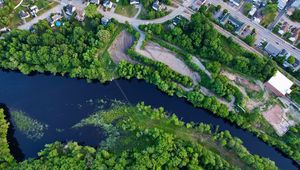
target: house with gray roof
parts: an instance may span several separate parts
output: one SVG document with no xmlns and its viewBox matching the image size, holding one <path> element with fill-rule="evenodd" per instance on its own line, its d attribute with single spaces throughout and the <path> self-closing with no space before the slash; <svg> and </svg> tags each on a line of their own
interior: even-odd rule
<svg viewBox="0 0 300 170">
<path fill-rule="evenodd" d="M 30 15 L 29 13 L 24 11 L 25 10 L 21 10 L 19 13 L 19 15 L 21 19 L 25 19 L 31 16 Z"/>
<path fill-rule="evenodd" d="M 69 4 L 65 6 L 65 12 L 68 16 L 72 16 L 75 12 L 76 11 L 76 7 L 70 4 Z"/>
<path fill-rule="evenodd" d="M 154 11 L 159 11 L 161 8 L 160 2 L 157 0 L 152 4 L 152 9 L 156 10 Z"/>
<path fill-rule="evenodd" d="M 264 50 L 270 55 L 274 57 L 276 57 L 282 50 L 279 49 L 274 46 L 270 43 L 269 43 L 265 46 Z"/>
<path fill-rule="evenodd" d="M 224 24 L 228 23 L 232 24 L 235 28 L 235 33 L 238 34 L 239 34 L 241 30 L 245 27 L 245 24 L 232 16 L 230 13 L 228 13 L 224 15 L 222 19 L 221 17 L 220 23 L 223 25 L 226 25 Z"/>
</svg>

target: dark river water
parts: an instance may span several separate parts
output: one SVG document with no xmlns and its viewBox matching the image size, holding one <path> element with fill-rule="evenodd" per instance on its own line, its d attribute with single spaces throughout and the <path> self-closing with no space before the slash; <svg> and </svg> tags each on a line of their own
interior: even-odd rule
<svg viewBox="0 0 300 170">
<path fill-rule="evenodd" d="M 31 157 L 37 157 L 37 152 L 44 148 L 44 145 L 56 141 L 76 141 L 83 145 L 88 145 L 96 147 L 100 141 L 104 139 L 104 135 L 101 130 L 93 127 L 87 127 L 75 129 L 71 127 L 96 110 L 96 106 L 90 102 L 99 99 L 105 99 L 110 100 L 115 99 L 123 101 L 127 101 L 133 104 L 144 101 L 146 105 L 151 105 L 155 107 L 163 106 L 166 111 L 174 113 L 184 121 L 188 122 L 190 121 L 207 123 L 213 125 L 219 125 L 219 130 L 229 130 L 233 136 L 239 137 L 244 142 L 244 146 L 253 154 L 256 154 L 273 160 L 280 169 L 288 170 L 299 169 L 292 160 L 287 158 L 275 149 L 269 146 L 250 133 L 243 130 L 215 116 L 206 110 L 195 108 L 184 100 L 177 97 L 171 97 L 157 90 L 155 86 L 136 80 L 117 80 L 104 85 L 99 83 L 88 83 L 84 80 L 77 80 L 64 77 L 39 74 L 32 76 L 25 76 L 20 73 L 0 71 L 0 103 L 7 107 L 8 116 L 12 110 L 22 110 L 30 117 L 48 125 L 48 129 L 45 131 L 45 135 L 41 139 L 35 140 L 29 139 L 15 128 L 11 129 L 9 138 L 13 155 L 20 160 Z"/>
</svg>

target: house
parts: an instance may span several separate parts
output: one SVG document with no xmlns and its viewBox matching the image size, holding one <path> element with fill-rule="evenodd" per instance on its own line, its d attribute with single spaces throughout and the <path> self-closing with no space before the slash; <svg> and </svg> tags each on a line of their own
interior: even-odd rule
<svg viewBox="0 0 300 170">
<path fill-rule="evenodd" d="M 0 34 L 7 33 L 11 31 L 11 29 L 7 27 L 3 27 L 5 28 L 0 28 Z"/>
<path fill-rule="evenodd" d="M 235 28 L 235 33 L 238 34 L 239 34 L 242 29 L 244 28 L 245 24 L 237 19 L 230 15 L 230 13 L 227 13 L 227 15 L 226 13 L 220 21 L 221 24 L 224 25 L 227 23 L 228 23 L 232 24 Z"/>
<path fill-rule="evenodd" d="M 199 0 L 198 4 L 200 5 L 204 5 L 206 2 L 206 0 Z"/>
<path fill-rule="evenodd" d="M 97 5 L 100 5 L 100 0 L 89 0 L 89 3 Z"/>
<path fill-rule="evenodd" d="M 298 38 L 299 37 L 300 29 L 300 28 L 295 28 L 297 29 L 294 29 L 290 38 L 289 39 L 290 41 L 294 43 Z"/>
<path fill-rule="evenodd" d="M 56 14 L 54 14 L 54 15 L 50 17 L 50 19 L 49 23 L 51 27 L 54 27 L 56 22 L 60 20 L 61 18 L 62 20 L 62 15 L 58 13 Z"/>
<path fill-rule="evenodd" d="M 178 25 L 181 21 L 182 20 L 181 16 L 176 16 L 173 20 L 172 22 L 174 26 Z"/>
<path fill-rule="evenodd" d="M 256 6 L 254 4 L 248 14 L 249 16 L 253 16 L 257 10 Z"/>
<path fill-rule="evenodd" d="M 230 2 L 237 6 L 241 6 L 240 5 L 242 1 L 243 0 L 229 0 Z"/>
<path fill-rule="evenodd" d="M 281 29 L 277 32 L 281 35 L 282 35 L 288 31 L 289 30 L 289 26 L 287 22 L 284 22 L 280 28 Z"/>
<path fill-rule="evenodd" d="M 253 5 L 254 4 L 257 6 L 264 6 L 262 7 L 266 6 L 267 2 L 267 0 L 251 0 L 253 1 Z"/>
<path fill-rule="evenodd" d="M 139 5 L 140 1 L 139 3 L 139 0 L 130 0 L 130 5 Z"/>
<path fill-rule="evenodd" d="M 102 17 L 101 20 L 101 24 L 105 26 L 110 22 L 110 19 L 106 17 Z"/>
<path fill-rule="evenodd" d="M 291 55 L 287 50 L 283 49 L 278 55 L 278 56 L 283 57 L 289 57 Z"/>
<path fill-rule="evenodd" d="M 4 5 L 4 0 L 0 0 L 0 7 L 1 9 Z"/>
<path fill-rule="evenodd" d="M 34 17 L 38 16 L 37 15 L 38 10 L 39 11 L 38 7 L 35 5 L 31 7 L 30 8 L 30 14 Z"/>
<path fill-rule="evenodd" d="M 253 19 L 253 23 L 254 22 L 258 24 L 261 22 L 261 18 L 257 17 L 254 17 Z"/>
<path fill-rule="evenodd" d="M 154 9 L 156 11 L 160 11 L 161 10 L 161 6 L 159 1 L 157 0 L 152 4 L 152 9 Z"/>
<path fill-rule="evenodd" d="M 103 2 L 103 6 L 106 8 L 111 9 L 113 5 L 113 3 L 109 0 L 104 0 Z"/>
<path fill-rule="evenodd" d="M 30 17 L 30 14 L 29 13 L 24 11 L 25 10 L 21 10 L 19 13 L 19 15 L 21 19 L 25 19 Z"/>
<path fill-rule="evenodd" d="M 85 13 L 84 9 L 77 9 L 76 11 L 76 15 L 75 19 L 81 22 L 84 21 L 85 17 Z"/>
<path fill-rule="evenodd" d="M 296 70 L 300 64 L 300 62 L 296 57 L 295 60 L 295 64 L 294 62 L 293 66 L 295 69 Z"/>
<path fill-rule="evenodd" d="M 280 10 L 284 9 L 284 8 L 286 5 L 288 1 L 289 0 L 278 0 L 278 9 Z"/>
<path fill-rule="evenodd" d="M 68 16 L 72 16 L 76 10 L 76 7 L 70 4 L 69 4 L 65 6 L 65 12 Z"/>
<path fill-rule="evenodd" d="M 295 59 L 295 63 L 294 64 L 290 64 L 288 61 L 284 61 L 283 66 L 286 68 L 290 67 L 292 69 L 295 71 L 296 71 L 298 66 L 299 66 L 299 60 Z"/>
<path fill-rule="evenodd" d="M 270 55 L 274 57 L 275 57 L 282 51 L 276 48 L 276 47 L 269 43 L 265 46 L 264 50 Z"/>
<path fill-rule="evenodd" d="M 296 8 L 300 8 L 300 0 L 295 0 L 291 5 L 291 7 L 295 9 Z"/>
<path fill-rule="evenodd" d="M 286 94 L 290 94 L 292 90 L 291 89 L 293 82 L 290 80 L 280 72 L 278 71 L 277 71 L 274 76 L 270 78 L 270 80 L 265 83 L 265 86 L 270 90 L 276 95 L 280 97 L 282 97 L 286 95 Z"/>
</svg>

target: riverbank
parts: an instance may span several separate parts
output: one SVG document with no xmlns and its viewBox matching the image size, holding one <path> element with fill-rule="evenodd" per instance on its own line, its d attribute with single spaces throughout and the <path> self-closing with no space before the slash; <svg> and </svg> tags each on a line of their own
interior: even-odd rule
<svg viewBox="0 0 300 170">
<path fill-rule="evenodd" d="M 159 91 L 152 85 L 135 79 L 131 80 L 116 80 L 104 85 L 97 83 L 88 83 L 84 80 L 79 80 L 56 76 L 37 74 L 33 76 L 25 76 L 20 73 L 12 72 L 0 72 L 0 80 L 6 80 L 0 86 L 0 94 L 1 92 L 0 101 L 4 101 L 9 108 L 17 108 L 27 113 L 32 117 L 49 124 L 49 127 L 56 128 L 66 129 L 85 117 L 94 112 L 89 103 L 85 106 L 86 101 L 96 101 L 101 98 L 122 100 L 130 103 L 134 105 L 143 100 L 146 104 L 157 108 L 162 106 L 170 113 L 175 113 L 182 120 L 186 122 L 201 122 L 212 125 L 222 131 L 228 130 L 234 136 L 241 138 L 245 147 L 249 150 L 251 154 L 257 154 L 275 161 L 277 166 L 281 169 L 289 168 L 290 169 L 296 169 L 291 160 L 286 158 L 273 148 L 264 143 L 250 133 L 238 128 L 237 127 L 205 110 L 199 108 L 195 108 L 183 99 L 176 97 L 171 97 Z M 96 139 L 97 134 L 88 129 L 86 133 L 91 135 L 80 137 L 80 131 L 71 132 L 65 130 L 63 134 L 52 131 L 46 132 L 53 137 L 43 139 L 35 144 L 17 135 L 20 145 L 20 149 L 27 155 L 34 155 L 43 148 L 45 143 L 52 143 L 49 141 L 70 141 L 64 139 L 72 139 L 67 134 L 73 135 L 73 140 L 83 142 L 87 144 L 94 143 L 92 146 L 96 146 L 100 140 Z M 23 96 L 31 96 L 29 100 Z M 34 88 L 34 93 L 31 92 Z M 17 97 L 18 101 L 15 100 Z"/>
<path fill-rule="evenodd" d="M 234 138 L 227 132 L 216 132 L 212 133 L 210 126 L 204 124 L 196 125 L 183 123 L 174 115 L 168 117 L 163 108 L 155 109 L 140 103 L 136 106 L 130 106 L 117 104 L 112 106 L 109 110 L 102 112 L 101 111 L 91 115 L 84 119 L 74 127 L 81 128 L 84 126 L 93 126 L 100 127 L 105 130 L 108 136 L 104 142 L 95 150 L 89 147 L 83 146 L 75 146 L 79 148 L 85 148 L 92 152 L 83 153 L 82 157 L 86 157 L 88 153 L 93 155 L 91 159 L 95 159 L 93 163 L 83 168 L 95 167 L 107 164 L 97 159 L 97 155 L 102 153 L 104 150 L 117 157 L 121 156 L 122 150 L 128 150 L 125 152 L 137 152 L 137 148 L 143 150 L 155 146 L 154 142 L 147 142 L 155 131 L 162 135 L 159 139 L 165 135 L 170 135 L 168 141 L 178 145 L 176 150 L 164 150 L 165 154 L 178 154 L 184 152 L 184 148 L 194 148 L 194 151 L 188 155 L 199 154 L 199 162 L 187 161 L 193 157 L 185 157 L 179 156 L 178 158 L 187 163 L 176 164 L 174 159 L 167 159 L 167 162 L 162 164 L 184 167 L 197 166 L 203 167 L 212 166 L 216 168 L 221 167 L 227 167 L 247 169 L 253 166 L 257 169 L 264 169 L 263 166 L 267 166 L 272 169 L 276 169 L 275 164 L 264 158 L 254 157 L 243 147 L 238 139 Z M 45 167 L 45 165 L 52 167 L 62 167 L 61 161 L 78 159 L 65 153 L 68 151 L 60 152 L 68 147 L 72 148 L 77 143 L 67 143 L 67 145 L 56 143 L 46 145 L 45 149 L 39 153 L 40 157 L 39 159 L 23 161 L 18 164 L 10 162 L 4 166 L 9 169 L 15 166 L 22 167 Z M 54 145 L 59 154 L 50 156 Z M 119 132 L 109 123 L 115 122 Z M 234 146 L 224 144 L 225 140 L 229 143 L 235 142 Z M 234 150 L 240 147 L 240 151 L 237 156 Z M 255 159 L 255 162 L 247 162 L 248 158 Z M 135 162 L 123 166 L 129 167 L 136 163 Z M 177 150 L 182 145 L 182 151 L 178 153 Z M 137 165 L 142 166 L 141 162 L 136 160 Z M 74 164 L 66 166 L 79 166 L 74 161 Z M 52 159 L 61 160 L 58 162 L 52 162 Z M 134 136 L 140 131 L 141 136 Z M 129 160 L 135 161 L 134 158 L 125 158 Z M 157 129 L 152 132 L 146 129 Z M 170 142 L 167 146 L 173 146 Z M 158 141 L 157 137 L 152 140 Z M 163 140 L 160 145 L 167 141 Z M 58 150 L 57 145 L 62 147 Z M 126 123 L 127 128 L 123 129 Z M 77 151 L 72 149 L 72 153 Z M 79 160 L 84 162 L 84 158 Z M 141 141 L 136 143 L 132 141 Z M 198 151 L 199 147 L 203 149 Z M 153 163 L 157 160 L 153 159 Z M 155 150 L 157 153 L 159 150 Z M 111 164 L 107 166 L 113 166 Z"/>
<path fill-rule="evenodd" d="M 152 84 L 156 84 L 160 89 L 170 95 L 177 95 L 186 98 L 194 104 L 195 106 L 205 108 L 210 110 L 219 116 L 223 117 L 228 117 L 231 119 L 239 119 L 235 113 L 228 112 L 225 106 L 221 104 L 213 97 L 209 97 L 205 96 L 196 90 L 190 93 L 186 93 L 178 84 L 188 87 L 192 86 L 191 80 L 187 77 L 181 75 L 173 71 L 165 65 L 157 62 L 146 61 L 145 59 L 141 59 L 142 65 L 125 65 L 124 62 L 122 70 L 118 65 L 119 73 L 124 71 L 121 77 L 145 79 L 148 82 Z M 8 60 L 8 58 L 12 59 L 10 52 L 4 54 L 2 59 L 6 61 L 4 67 L 10 67 L 14 69 L 19 69 L 24 73 L 34 70 L 44 72 L 44 67 L 52 73 L 57 74 L 55 73 L 68 74 L 70 71 L 70 77 L 93 79 L 103 81 L 103 74 L 110 73 L 100 62 L 108 63 L 108 66 L 113 65 L 108 55 L 99 56 L 99 58 L 95 57 L 96 48 L 89 49 L 89 43 L 84 42 L 82 48 L 76 48 L 75 53 L 71 55 L 79 56 L 79 58 L 71 58 L 71 63 L 68 63 L 67 53 L 62 57 L 53 56 L 48 54 L 42 55 L 37 60 L 33 56 L 34 60 L 25 61 L 24 65 L 21 60 L 19 65 L 13 65 L 16 63 Z M 83 32 L 79 27 L 68 27 L 68 29 L 64 28 L 58 31 L 69 31 L 69 33 L 73 35 L 67 38 L 66 44 L 62 44 L 61 46 L 67 45 L 70 49 L 74 50 L 73 43 L 68 44 L 70 39 L 74 38 L 76 40 L 84 37 L 82 33 L 86 30 L 92 39 L 93 40 L 97 38 L 94 34 L 98 35 L 98 31 L 101 31 L 101 34 L 107 34 L 107 29 L 113 29 L 109 27 L 99 30 L 88 31 L 86 27 Z M 43 52 L 44 48 L 39 46 L 35 49 L 40 52 Z M 22 42 L 26 44 L 29 42 L 34 43 L 31 38 L 35 38 L 34 35 L 29 38 L 28 42 Z M 96 42 L 90 45 L 97 47 L 102 46 Z M 44 30 L 40 30 L 42 34 L 46 36 Z M 54 63 L 52 59 L 57 57 L 58 61 L 54 60 Z M 89 29 L 93 28 L 97 29 L 91 25 Z M 26 35 L 32 35 L 27 32 Z M 103 42 L 108 39 L 102 39 Z M 113 42 L 111 38 L 109 42 Z M 17 49 L 21 50 L 17 45 Z M 20 60 L 19 58 L 15 58 L 16 60 Z M 82 62 L 78 64 L 78 60 Z M 41 62 L 38 64 L 34 63 L 36 62 Z M 72 64 L 76 64 L 74 68 Z M 77 42 L 81 44 L 81 41 Z M 80 67 L 82 63 L 83 67 Z M 99 36 L 103 38 L 104 36 Z M 47 62 L 45 63 L 45 58 Z"/>
</svg>

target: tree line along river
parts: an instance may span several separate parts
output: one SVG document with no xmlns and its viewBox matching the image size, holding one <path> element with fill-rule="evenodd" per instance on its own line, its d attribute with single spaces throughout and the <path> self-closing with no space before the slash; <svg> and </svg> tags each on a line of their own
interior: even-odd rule
<svg viewBox="0 0 300 170">
<path fill-rule="evenodd" d="M 147 84 L 146 82 L 134 79 L 130 81 L 126 80 L 115 80 L 107 84 L 93 83 L 88 83 L 84 80 L 79 80 L 63 77 L 40 74 L 29 76 L 22 75 L 21 73 L 13 72 L 0 71 L 0 104 L 6 107 L 9 115 L 12 110 L 21 110 L 33 118 L 48 125 L 48 129 L 42 138 L 37 140 L 29 139 L 17 129 L 13 128 L 9 135 L 10 147 L 11 151 L 17 160 L 22 160 L 26 158 L 37 156 L 37 152 L 44 148 L 44 145 L 56 141 L 76 141 L 83 145 L 88 145 L 96 147 L 104 137 L 104 133 L 100 129 L 92 127 L 86 127 L 78 129 L 70 128 L 84 118 L 96 111 L 97 107 L 94 103 L 97 99 L 114 100 L 114 99 L 128 102 L 134 105 L 139 102 L 144 101 L 146 105 L 150 105 L 154 107 L 164 107 L 167 112 L 174 113 L 184 121 L 188 122 L 192 121 L 196 123 L 201 122 L 215 126 L 219 126 L 219 130 L 228 130 L 234 136 L 240 138 L 243 142 L 245 147 L 253 154 L 268 158 L 275 162 L 277 166 L 281 169 L 291 170 L 300 168 L 291 159 L 287 158 L 275 149 L 269 146 L 250 133 L 243 130 L 231 124 L 203 109 L 195 108 L 184 100 L 177 97 L 171 97 L 157 90 L 154 85 Z"/>
</svg>

